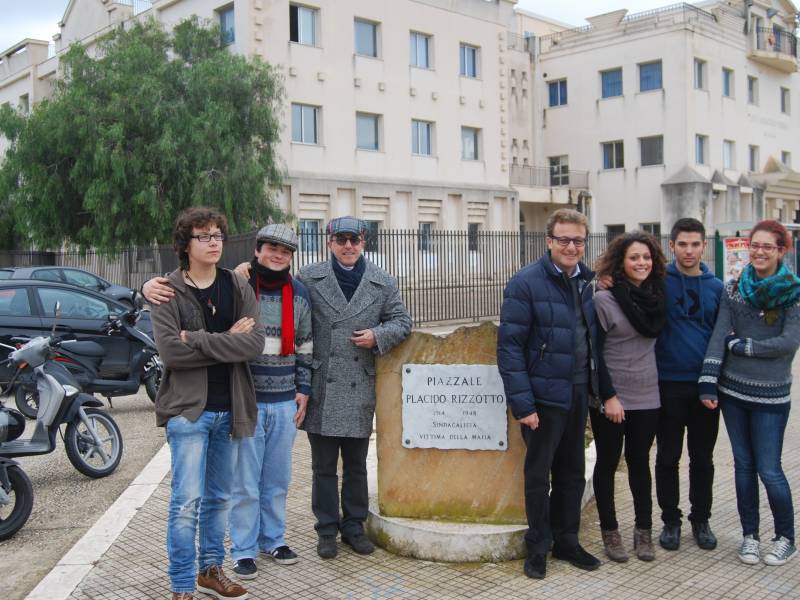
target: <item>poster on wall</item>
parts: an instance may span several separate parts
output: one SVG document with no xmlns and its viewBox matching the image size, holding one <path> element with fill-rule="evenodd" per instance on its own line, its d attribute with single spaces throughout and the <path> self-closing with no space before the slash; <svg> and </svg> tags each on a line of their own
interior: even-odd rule
<svg viewBox="0 0 800 600">
<path fill-rule="evenodd" d="M 735 237 L 723 239 L 724 261 L 723 281 L 727 282 L 738 279 L 743 270 L 749 262 L 749 239 L 745 237 Z"/>
</svg>

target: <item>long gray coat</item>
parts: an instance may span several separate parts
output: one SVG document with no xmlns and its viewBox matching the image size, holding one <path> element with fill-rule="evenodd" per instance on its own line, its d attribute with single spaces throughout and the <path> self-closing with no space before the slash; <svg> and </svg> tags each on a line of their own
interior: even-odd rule
<svg viewBox="0 0 800 600">
<path fill-rule="evenodd" d="M 303 427 L 308 432 L 329 436 L 365 438 L 371 435 L 375 404 L 375 353 L 384 354 L 409 335 L 412 322 L 400 296 L 396 280 L 385 271 L 368 261 L 360 284 L 348 303 L 337 281 L 331 261 L 307 265 L 296 276 L 307 286 L 311 297 L 314 348 L 312 370 L 312 390 Z M 373 329 L 377 344 L 374 349 L 363 349 L 354 345 L 350 338 L 354 330 Z"/>
</svg>

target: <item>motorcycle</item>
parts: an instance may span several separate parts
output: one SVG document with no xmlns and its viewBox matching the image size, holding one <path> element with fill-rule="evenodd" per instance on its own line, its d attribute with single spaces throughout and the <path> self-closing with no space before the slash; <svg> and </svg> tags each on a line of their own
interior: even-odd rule
<svg viewBox="0 0 800 600">
<path fill-rule="evenodd" d="M 111 397 L 137 394 L 143 382 L 149 399 L 154 403 L 163 372 L 163 365 L 158 355 L 155 343 L 151 337 L 135 327 L 140 313 L 134 309 L 120 316 L 111 315 L 104 328 L 108 335 L 124 335 L 139 349 L 132 355 L 130 369 L 126 379 L 105 379 L 98 377 L 105 352 L 101 345 L 91 341 L 63 340 L 58 348 L 55 360 L 70 371 L 81 385 L 82 390 L 89 394 L 96 394 L 106 397 L 111 406 Z M 29 371 L 21 375 L 15 390 L 15 402 L 19 411 L 30 419 L 36 418 L 38 407 L 38 394 L 32 373 Z"/>
<path fill-rule="evenodd" d="M 10 538 L 25 525 L 31 513 L 33 504 L 33 490 L 31 482 L 19 463 L 11 459 L 0 456 L 0 541 Z M 25 430 L 25 418 L 17 411 L 0 405 L 0 444 L 20 437 Z"/>
<path fill-rule="evenodd" d="M 63 436 L 67 456 L 76 470 L 92 478 L 106 477 L 116 469 L 122 457 L 123 449 L 122 435 L 114 419 L 106 411 L 98 409 L 104 405 L 91 395 L 81 391 L 80 384 L 68 370 L 52 359 L 64 341 L 55 337 L 54 332 L 50 336 L 33 338 L 18 349 L 9 348 L 8 361 L 17 368 L 7 389 L 11 390 L 20 372 L 28 366 L 33 368 L 39 400 L 36 420 L 32 437 L 24 440 L 9 439 L 0 443 L 0 459 L 51 453 L 56 447 L 56 433 L 60 431 L 60 424 L 67 424 Z"/>
</svg>

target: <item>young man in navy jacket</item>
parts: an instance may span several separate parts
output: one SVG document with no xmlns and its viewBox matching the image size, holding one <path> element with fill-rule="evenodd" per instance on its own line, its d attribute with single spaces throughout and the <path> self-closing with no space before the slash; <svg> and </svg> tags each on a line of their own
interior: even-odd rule
<svg viewBox="0 0 800 600">
<path fill-rule="evenodd" d="M 546 555 L 552 543 L 552 555 L 582 569 L 595 570 L 601 562 L 582 548 L 578 540 L 581 502 L 585 485 L 584 435 L 590 394 L 603 400 L 615 396 L 599 352 L 591 284 L 594 274 L 580 261 L 584 253 L 588 231 L 587 217 L 576 211 L 562 208 L 552 214 L 547 223 L 548 252 L 539 260 L 520 270 L 507 284 L 501 310 L 497 352 L 497 362 L 512 413 L 519 422 L 527 450 L 524 468 L 526 510 L 529 528 L 526 538 L 528 554 L 523 570 L 528 577 L 542 579 L 546 572 Z"/>
<path fill-rule="evenodd" d="M 689 495 L 691 511 L 687 519 L 691 522 L 694 537 L 699 547 L 708 550 L 716 548 L 716 539 L 709 526 L 714 473 L 713 456 L 719 425 L 719 411 L 715 406 L 701 403 L 697 384 L 708 344 L 714 327 L 723 285 L 700 259 L 707 244 L 704 226 L 696 219 L 684 218 L 677 221 L 671 231 L 670 244 L 676 259 L 668 266 L 666 281 L 667 322 L 658 339 L 656 347 L 661 405 L 659 420 L 655 474 L 657 496 L 664 524 L 659 540 L 662 547 L 668 550 L 677 550 L 680 544 L 681 520 L 678 468 L 686 431 L 689 457 Z"/>
</svg>

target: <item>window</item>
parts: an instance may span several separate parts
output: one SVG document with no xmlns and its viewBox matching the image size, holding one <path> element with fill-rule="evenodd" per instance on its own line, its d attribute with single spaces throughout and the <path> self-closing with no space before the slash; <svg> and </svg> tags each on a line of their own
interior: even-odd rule
<svg viewBox="0 0 800 600">
<path fill-rule="evenodd" d="M 722 96 L 730 98 L 734 97 L 734 71 L 727 68 L 722 68 Z"/>
<path fill-rule="evenodd" d="M 70 284 L 98 291 L 105 289 L 106 285 L 100 280 L 92 274 L 83 271 L 72 269 L 63 269 L 62 273 L 66 282 Z"/>
<path fill-rule="evenodd" d="M 84 293 L 66 289 L 38 288 L 37 290 L 45 315 L 49 317 L 53 315 L 56 303 L 60 301 L 61 319 L 80 319 L 107 320 L 111 311 L 107 303 Z"/>
<path fill-rule="evenodd" d="M 602 98 L 622 96 L 622 69 L 620 68 L 613 69 L 601 72 L 601 88 Z"/>
<path fill-rule="evenodd" d="M 616 169 L 624 167 L 624 154 L 623 141 L 617 141 L 607 142 L 602 144 L 603 160 L 603 169 Z"/>
<path fill-rule="evenodd" d="M 790 114 L 790 93 L 789 89 L 782 87 L 780 89 L 780 104 L 781 112 L 785 114 Z"/>
<path fill-rule="evenodd" d="M 706 89 L 706 73 L 707 65 L 706 61 L 695 58 L 694 61 L 694 85 L 695 89 L 699 89 L 703 90 Z"/>
<path fill-rule="evenodd" d="M 19 110 L 24 114 L 28 114 L 30 110 L 29 94 L 25 93 L 19 97 Z"/>
<path fill-rule="evenodd" d="M 373 22 L 357 19 L 355 19 L 355 53 L 360 55 L 372 57 L 378 57 L 378 24 Z"/>
<path fill-rule="evenodd" d="M 661 236 L 660 223 L 640 223 L 640 229 L 645 232 L 650 234 L 658 238 Z"/>
<path fill-rule="evenodd" d="M 418 250 L 423 251 L 433 251 L 433 242 L 432 237 L 433 223 L 427 222 L 420 222 L 418 230 Z"/>
<path fill-rule="evenodd" d="M 317 220 L 300 219 L 299 224 L 300 250 L 306 252 L 318 252 L 320 248 L 320 240 L 321 222 Z"/>
<path fill-rule="evenodd" d="M 462 160 L 480 160 L 480 155 L 479 147 L 480 139 L 480 129 L 469 127 L 462 127 L 461 130 L 462 152 Z"/>
<path fill-rule="evenodd" d="M 662 63 L 660 60 L 648 63 L 639 64 L 640 91 L 643 92 L 647 91 L 658 90 L 662 88 Z"/>
<path fill-rule="evenodd" d="M 663 136 L 659 136 L 655 136 L 640 138 L 641 166 L 663 165 Z"/>
<path fill-rule="evenodd" d="M 613 225 L 606 225 L 606 230 L 607 240 L 610 241 L 616 237 L 620 235 L 625 233 L 625 224 L 615 224 Z"/>
<path fill-rule="evenodd" d="M 735 143 L 730 140 L 723 140 L 723 169 L 735 169 Z"/>
<path fill-rule="evenodd" d="M 468 251 L 478 251 L 479 247 L 479 233 L 480 223 L 468 223 Z"/>
<path fill-rule="evenodd" d="M 759 156 L 760 152 L 759 150 L 759 146 L 753 145 L 749 145 L 749 170 L 752 172 L 757 172 L 759 169 L 760 160 Z"/>
<path fill-rule="evenodd" d="M 3 289 L 0 293 L 0 316 L 7 317 L 22 317 L 31 316 L 31 309 L 26 288 L 13 288 L 11 289 Z"/>
<path fill-rule="evenodd" d="M 431 156 L 432 152 L 432 141 L 433 123 L 419 120 L 412 120 L 412 154 Z"/>
<path fill-rule="evenodd" d="M 704 135 L 697 134 L 695 142 L 695 160 L 697 164 L 707 164 L 708 158 L 707 150 L 708 148 L 708 137 Z"/>
<path fill-rule="evenodd" d="M 782 151 L 781 154 L 781 162 L 786 166 L 790 168 L 791 168 L 791 153 L 787 151 Z"/>
<path fill-rule="evenodd" d="M 220 26 L 221 37 L 223 45 L 229 45 L 235 41 L 234 9 L 233 5 L 218 10 Z"/>
<path fill-rule="evenodd" d="M 318 10 L 313 8 L 292 4 L 290 7 L 290 41 L 306 45 L 317 46 L 317 36 L 316 27 Z"/>
<path fill-rule="evenodd" d="M 465 77 L 476 78 L 478 77 L 478 58 L 479 48 L 477 47 L 462 43 L 460 46 L 460 75 Z"/>
<path fill-rule="evenodd" d="M 410 65 L 416 67 L 428 69 L 431 68 L 430 52 L 431 48 L 431 36 L 421 33 L 412 31 L 410 34 Z"/>
<path fill-rule="evenodd" d="M 550 176 L 550 185 L 553 187 L 569 185 L 569 175 L 568 156 L 566 155 L 549 158 Z"/>
<path fill-rule="evenodd" d="M 357 113 L 357 149 L 380 151 L 380 142 L 379 129 L 380 119 L 379 115 L 363 113 Z"/>
<path fill-rule="evenodd" d="M 567 104 L 567 79 L 562 79 L 548 83 L 549 95 L 549 106 L 551 107 L 565 105 Z"/>
<path fill-rule="evenodd" d="M 301 104 L 292 104 L 292 141 L 297 143 L 314 144 L 319 144 L 318 129 L 318 125 L 319 107 Z"/>
<path fill-rule="evenodd" d="M 381 225 L 381 221 L 366 221 L 365 242 L 364 252 L 379 252 L 379 230 Z"/>
<path fill-rule="evenodd" d="M 55 268 L 53 269 L 41 269 L 34 271 L 32 275 L 32 279 L 38 280 L 59 282 L 63 282 L 63 279 L 60 270 Z"/>
<path fill-rule="evenodd" d="M 748 76 L 748 103 L 754 105 L 758 105 L 759 100 L 758 77 Z"/>
</svg>

